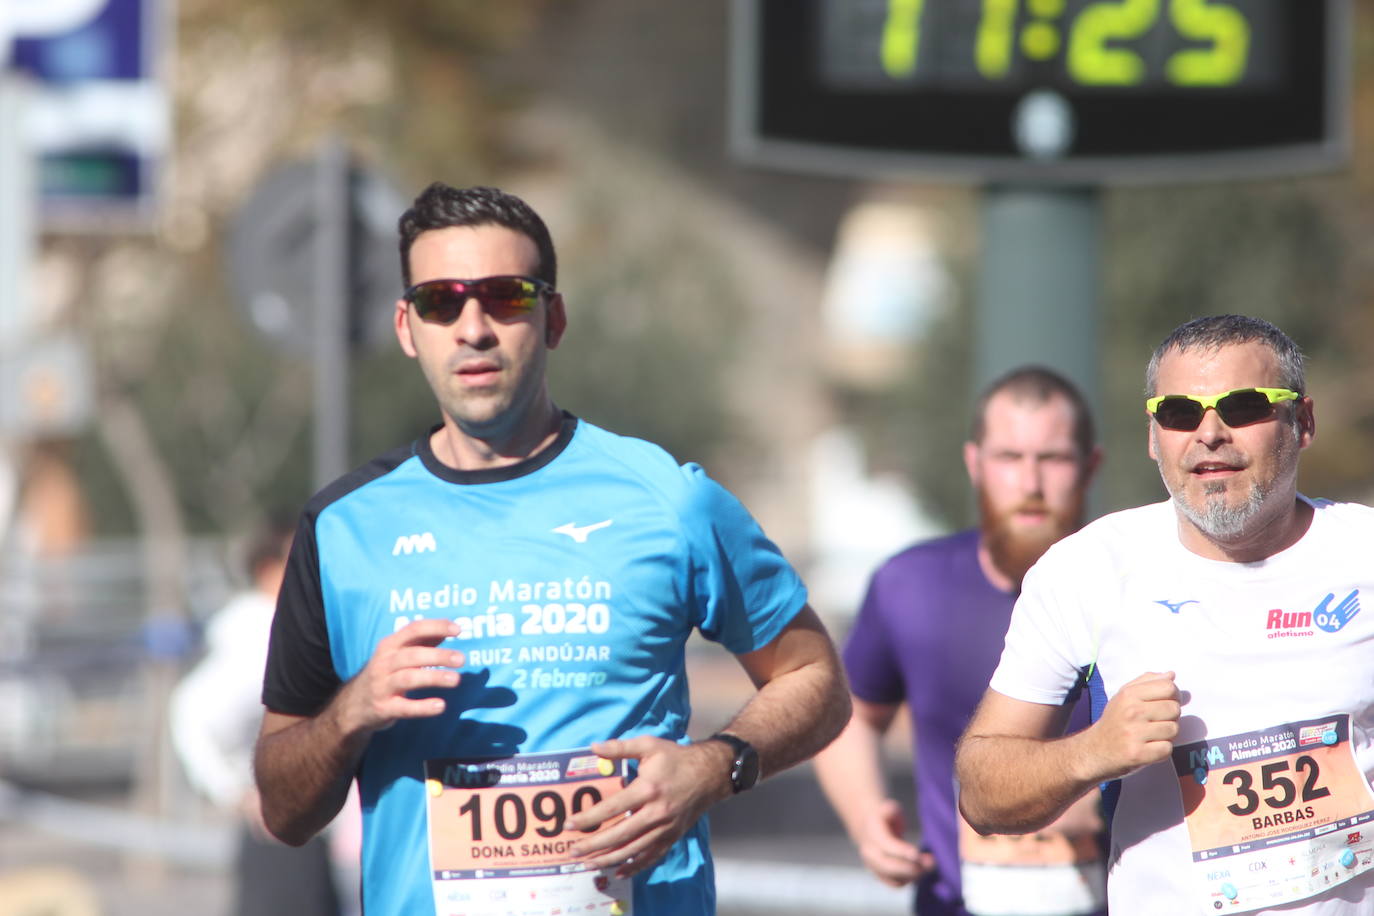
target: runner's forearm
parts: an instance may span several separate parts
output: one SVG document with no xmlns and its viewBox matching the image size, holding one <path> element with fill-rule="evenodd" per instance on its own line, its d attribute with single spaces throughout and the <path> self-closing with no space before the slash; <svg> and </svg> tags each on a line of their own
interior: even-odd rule
<svg viewBox="0 0 1374 916">
<path fill-rule="evenodd" d="M 886 800 L 887 794 L 882 766 L 881 732 L 861 714 L 857 702 L 854 714 L 836 739 L 816 755 L 814 762 L 817 778 L 823 792 L 855 844 L 863 842 L 865 817 Z"/>
<path fill-rule="evenodd" d="M 741 659 L 759 686 L 758 691 L 724 729 L 749 741 L 758 751 L 763 777 L 770 776 L 810 758 L 839 734 L 850 716 L 851 707 L 850 696 L 839 661 L 824 630 L 798 625 L 779 638 L 778 652 L 800 661 L 782 665 L 781 670 L 766 679 L 756 676 L 757 666 L 745 658 Z"/>
<path fill-rule="evenodd" d="M 299 718 L 267 713 L 255 751 L 254 767 L 256 780 L 262 801 L 263 818 L 272 834 L 290 845 L 302 845 L 329 824 L 344 804 L 356 767 L 368 737 L 365 733 L 347 736 L 338 723 L 337 699 L 319 715 L 312 718 Z"/>
<path fill-rule="evenodd" d="M 969 733 L 960 741 L 956 756 L 956 775 L 960 786 L 959 808 L 968 822 L 981 833 L 1021 834 L 1038 831 L 1056 820 L 1075 802 L 1097 785 L 1097 777 L 1080 772 L 1082 755 L 1076 748 L 1076 737 L 1046 739 L 999 735 L 982 735 Z"/>
</svg>

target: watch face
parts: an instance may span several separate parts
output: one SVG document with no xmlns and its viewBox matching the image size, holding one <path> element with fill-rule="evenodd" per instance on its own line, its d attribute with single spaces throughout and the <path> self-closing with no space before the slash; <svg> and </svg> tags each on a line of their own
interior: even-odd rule
<svg viewBox="0 0 1374 916">
<path fill-rule="evenodd" d="M 757 783 L 760 773 L 759 761 L 757 751 L 751 746 L 746 745 L 737 755 L 731 775 L 731 780 L 733 788 L 736 793 L 752 788 Z"/>
</svg>

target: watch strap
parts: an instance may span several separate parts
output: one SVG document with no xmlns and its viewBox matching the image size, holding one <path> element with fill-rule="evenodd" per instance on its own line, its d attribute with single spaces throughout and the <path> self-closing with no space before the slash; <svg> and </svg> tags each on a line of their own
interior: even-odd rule
<svg viewBox="0 0 1374 916">
<path fill-rule="evenodd" d="M 719 732 L 710 736 L 707 740 L 713 740 L 720 741 L 730 746 L 737 758 L 752 746 L 749 743 L 735 735 L 724 732 Z"/>
</svg>

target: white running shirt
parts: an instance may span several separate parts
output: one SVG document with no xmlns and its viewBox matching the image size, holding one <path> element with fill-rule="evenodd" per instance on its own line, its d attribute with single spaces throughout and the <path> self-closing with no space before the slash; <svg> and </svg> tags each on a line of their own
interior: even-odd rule
<svg viewBox="0 0 1374 916">
<path fill-rule="evenodd" d="M 1111 817 L 1112 840 L 1108 892 L 1112 916 L 1271 912 L 1309 916 L 1374 914 L 1374 797 L 1368 786 L 1374 771 L 1374 607 L 1361 612 L 1360 601 L 1374 602 L 1374 508 L 1307 499 L 1316 508 L 1311 528 L 1296 545 L 1261 562 L 1244 564 L 1209 560 L 1188 551 L 1178 540 L 1176 512 L 1169 501 L 1108 515 L 1054 545 L 1027 575 L 991 687 L 1014 700 L 1060 705 L 1081 671 L 1090 666 L 1099 682 L 1094 709 L 1141 673 L 1174 671 L 1185 700 L 1174 756 L 1122 779 Z"/>
</svg>

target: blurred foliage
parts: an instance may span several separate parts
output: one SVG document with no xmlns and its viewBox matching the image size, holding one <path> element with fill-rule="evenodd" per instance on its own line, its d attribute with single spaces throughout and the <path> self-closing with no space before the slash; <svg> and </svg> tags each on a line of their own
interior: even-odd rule
<svg viewBox="0 0 1374 916">
<path fill-rule="evenodd" d="M 1331 178 L 1114 191 L 1105 198 L 1107 221 L 1103 361 L 1108 409 L 1102 423 L 1108 458 L 1100 488 L 1107 508 L 1122 508 L 1166 497 L 1153 462 L 1145 455 L 1144 367 L 1156 344 L 1180 323 L 1208 314 L 1243 313 L 1265 318 L 1284 329 L 1304 349 L 1309 361 L 1309 387 L 1321 407 L 1325 394 L 1320 379 L 1344 373 L 1355 359 L 1368 360 L 1368 354 L 1349 349 L 1340 315 L 1349 308 L 1350 251 L 1343 241 L 1338 186 Z M 1317 495 L 1348 498 L 1366 496 L 1370 479 L 1367 471 L 1358 479 L 1306 473 L 1303 482 Z M 1304 472 L 1313 471 L 1318 452 L 1345 447 L 1342 430 L 1330 429 L 1304 459 Z"/>
<path fill-rule="evenodd" d="M 596 276 L 580 280 L 571 295 L 569 331 L 550 362 L 550 386 L 560 406 L 598 425 L 655 442 L 682 460 L 704 460 L 727 434 L 728 424 L 719 368 L 729 356 L 730 347 L 704 346 L 701 337 L 683 333 L 674 308 L 706 306 L 716 311 L 729 306 L 734 293 L 707 274 L 704 285 L 690 294 L 700 302 L 673 301 L 664 293 L 674 287 L 671 264 L 691 266 L 702 263 L 678 252 L 675 259 L 621 265 L 624 276 Z"/>
<path fill-rule="evenodd" d="M 858 430 L 868 453 L 868 463 L 875 472 L 896 471 L 912 481 L 924 510 L 933 518 L 953 528 L 972 524 L 976 514 L 962 459 L 962 443 L 968 438 L 970 410 L 973 402 L 973 314 L 966 302 L 947 309 L 934 321 L 922 339 L 912 346 L 904 373 L 889 387 L 878 391 L 839 387 L 837 413 Z M 951 272 L 960 287 L 968 289 L 970 265 L 954 263 Z"/>
<path fill-rule="evenodd" d="M 341 132 L 354 153 L 398 186 L 404 199 L 435 178 L 459 185 L 518 182 L 522 174 L 576 172 L 576 191 L 536 185 L 532 203 L 570 197 L 562 219 L 551 218 L 572 319 L 569 333 L 551 361 L 552 387 L 559 405 L 616 431 L 652 439 L 685 459 L 708 456 L 731 432 L 720 370 L 733 353 L 732 339 L 717 332 L 720 317 L 743 310 L 740 294 L 725 278 L 718 249 L 695 228 L 643 207 L 643 200 L 664 196 L 652 177 L 594 163 L 564 162 L 540 130 L 524 136 L 518 115 L 556 72 L 513 63 L 532 53 L 537 28 L 549 29 L 579 4 L 516 0 L 499 4 L 455 4 L 440 0 L 405 0 L 396 4 L 290 2 L 187 0 L 178 5 L 177 175 L 181 180 L 161 237 L 83 244 L 70 251 L 69 268 L 87 280 L 107 270 L 120 250 L 163 258 L 159 275 L 127 280 L 144 298 L 141 312 L 112 297 L 78 320 L 95 348 L 103 390 L 134 399 L 162 455 L 190 532 L 240 530 L 257 517 L 299 506 L 311 492 L 311 373 L 308 358 L 261 337 L 227 288 L 223 248 L 229 222 L 258 179 L 285 159 L 308 159 L 328 132 Z M 439 419 L 434 399 L 414 364 L 388 339 L 356 355 L 351 370 L 351 466 L 420 434 Z M 77 454 L 100 534 L 134 531 L 137 516 L 93 429 Z"/>
</svg>

